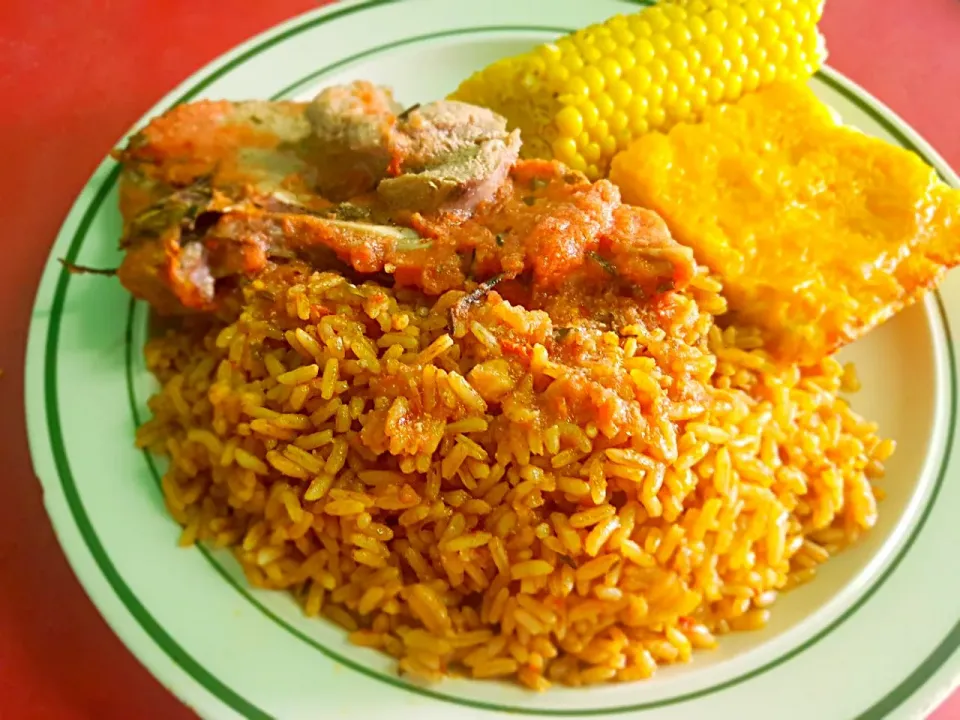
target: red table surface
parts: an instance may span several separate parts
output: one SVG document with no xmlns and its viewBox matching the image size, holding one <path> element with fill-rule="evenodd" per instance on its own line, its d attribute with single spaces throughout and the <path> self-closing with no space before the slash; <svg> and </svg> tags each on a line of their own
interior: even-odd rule
<svg viewBox="0 0 960 720">
<path fill-rule="evenodd" d="M 2 324 L 0 396 L 8 410 L 0 416 L 0 456 L 4 465 L 0 495 L 0 718 L 72 719 L 189 718 L 193 715 L 155 681 L 114 636 L 84 594 L 61 553 L 43 509 L 40 489 L 29 460 L 23 414 L 23 360 L 30 312 L 37 283 L 56 232 L 77 193 L 111 145 L 169 89 L 216 56 L 271 25 L 317 6 L 309 0 L 236 1 L 150 0 L 4 0 L 0 9 L 0 197 L 4 197 L 0 299 Z M 960 4 L 955 0 L 830 0 L 822 24 L 830 52 L 830 63 L 879 97 L 929 140 L 955 168 L 960 168 L 960 134 L 956 130 L 960 106 Z M 931 716 L 939 720 L 960 718 L 960 693 Z"/>
</svg>

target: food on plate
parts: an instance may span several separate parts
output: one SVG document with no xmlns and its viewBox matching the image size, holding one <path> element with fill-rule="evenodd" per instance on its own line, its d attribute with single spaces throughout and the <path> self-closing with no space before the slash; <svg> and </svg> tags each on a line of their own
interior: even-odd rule
<svg viewBox="0 0 960 720">
<path fill-rule="evenodd" d="M 164 313 L 220 310 L 244 279 L 261 270 L 273 259 L 336 257 L 363 273 L 394 265 L 402 271 L 426 256 L 408 253 L 432 245 L 418 233 L 435 231 L 418 225 L 420 214 L 450 211 L 463 217 L 501 191 L 521 145 L 518 131 L 508 132 L 504 119 L 485 109 L 447 100 L 402 110 L 388 91 L 364 81 L 323 90 L 311 103 L 203 102 L 180 106 L 150 123 L 117 155 L 122 164 L 120 205 L 124 220 L 124 260 L 117 274 L 126 288 Z M 462 237 L 463 247 L 433 247 L 434 255 L 442 255 L 441 270 L 451 264 L 457 252 L 471 251 L 478 242 L 492 244 L 494 237 Z M 575 192 L 589 185 L 578 180 L 568 201 L 576 204 Z M 505 227 L 509 248 L 522 252 Z M 410 217 L 403 228 L 394 224 Z"/>
<path fill-rule="evenodd" d="M 511 679 L 533 689 L 646 678 L 660 665 L 688 661 L 694 649 L 713 647 L 719 634 L 762 627 L 778 594 L 812 577 L 819 565 L 874 525 L 882 466 L 895 447 L 839 396 L 856 385 L 852 369 L 827 356 L 807 366 L 775 365 L 756 330 L 715 324 L 728 308 L 722 288 L 654 211 L 622 203 L 617 186 L 546 160 L 517 160 L 518 138 L 499 114 L 450 100 L 402 110 L 386 89 L 361 82 L 326 89 L 311 103 L 203 103 L 179 107 L 153 122 L 122 151 L 126 255 L 120 277 L 129 290 L 179 321 L 145 348 L 147 364 L 160 383 L 136 442 L 170 459 L 161 486 L 168 511 L 183 527 L 180 543 L 230 547 L 253 586 L 291 590 L 307 611 L 343 625 L 353 642 L 390 654 L 403 674 L 434 681 L 448 674 Z"/>
<path fill-rule="evenodd" d="M 667 130 L 678 122 L 698 119 L 706 107 L 722 101 L 733 101 L 775 81 L 806 80 L 819 68 L 827 53 L 816 25 L 823 10 L 823 0 L 665 0 L 634 14 L 619 15 L 518 56 L 500 60 L 464 81 L 451 97 L 493 109 L 522 131 L 526 157 L 555 158 L 595 179 L 605 176 L 614 154 L 650 130 Z"/>
<path fill-rule="evenodd" d="M 674 236 L 721 280 L 731 309 L 723 322 L 760 328 L 766 348 L 780 361 L 814 362 L 859 337 L 915 301 L 941 280 L 946 270 L 960 262 L 960 193 L 941 182 L 935 171 L 913 153 L 841 125 L 804 83 L 783 83 L 767 87 L 732 104 L 708 108 L 701 123 L 676 125 L 669 133 L 648 133 L 615 158 L 610 175 L 628 201 L 655 210 L 668 224 Z"/>
<path fill-rule="evenodd" d="M 816 25 L 823 3 L 812 0 L 673 0 L 583 30 L 473 75 L 448 100 L 403 107 L 387 89 L 362 80 L 325 89 L 310 102 L 206 101 L 180 106 L 147 124 L 120 152 L 124 263 L 118 277 L 128 290 L 174 321 L 145 347 L 147 364 L 160 384 L 136 443 L 169 459 L 161 487 L 169 513 L 183 526 L 180 542 L 230 548 L 253 586 L 291 591 L 309 616 L 322 616 L 344 627 L 353 643 L 390 654 L 402 674 L 430 682 L 448 675 L 509 679 L 536 690 L 640 679 L 716 644 L 719 634 L 763 627 L 779 594 L 814 577 L 817 567 L 875 525 L 883 466 L 896 447 L 841 397 L 858 386 L 854 370 L 831 355 L 919 297 L 960 260 L 960 197 L 912 154 L 842 127 L 803 84 L 826 56 Z"/>
<path fill-rule="evenodd" d="M 478 294 L 453 289 L 435 298 L 412 288 L 391 288 L 294 263 L 272 266 L 244 287 L 239 318 L 192 332 L 182 330 L 149 342 L 145 358 L 163 387 L 148 403 L 154 417 L 138 431 L 138 444 L 170 457 L 162 491 L 169 511 L 184 528 L 180 541 L 232 548 L 253 586 L 292 590 L 309 615 L 322 615 L 346 629 L 352 642 L 392 654 L 403 674 L 431 681 L 453 673 L 475 678 L 509 678 L 540 691 L 557 682 L 573 686 L 647 678 L 661 665 L 687 661 L 695 649 L 714 647 L 717 633 L 762 627 L 779 593 L 810 578 L 818 565 L 873 525 L 877 508 L 872 483 L 894 446 L 837 396 L 849 375 L 832 357 L 810 368 L 776 369 L 751 335 L 719 330 L 703 307 L 724 308 L 718 284 L 698 272 L 684 290 L 667 290 L 652 300 L 627 297 L 596 283 L 589 315 L 568 326 L 556 318 L 583 312 L 560 296 L 551 312 L 514 305 L 494 289 Z"/>
</svg>

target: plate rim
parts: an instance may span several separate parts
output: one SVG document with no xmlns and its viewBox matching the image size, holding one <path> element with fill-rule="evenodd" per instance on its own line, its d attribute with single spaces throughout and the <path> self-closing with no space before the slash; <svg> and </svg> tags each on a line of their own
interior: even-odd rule
<svg viewBox="0 0 960 720">
<path fill-rule="evenodd" d="M 222 74 L 241 65 L 243 61 L 276 44 L 281 43 L 290 35 L 336 19 L 366 9 L 394 3 L 399 0 L 343 0 L 335 5 L 311 11 L 287 21 L 252 38 L 193 73 L 137 121 L 136 127 L 162 109 L 196 97 Z M 914 151 L 936 168 L 945 181 L 957 187 L 960 181 L 935 150 L 895 113 L 854 82 L 832 69 L 824 68 L 822 78 L 856 105 L 872 116 L 902 144 Z M 63 225 L 58 233 L 57 242 L 65 234 L 72 218 L 80 214 L 80 220 L 68 249 L 79 249 L 86 231 L 107 194 L 111 190 L 119 172 L 118 166 L 108 158 L 97 169 L 72 206 Z M 168 683 L 164 678 L 168 676 L 143 657 L 140 643 L 128 639 L 126 633 L 117 628 L 88 584 L 93 582 L 84 578 L 82 566 L 90 562 L 85 558 L 75 558 L 64 542 L 58 523 L 53 498 L 49 493 L 47 481 L 39 477 L 44 491 L 44 502 L 64 551 L 67 555 L 74 572 L 105 619 L 136 657 L 178 697 L 185 700 L 182 688 L 171 679 Z M 43 344 L 35 337 L 41 329 L 34 317 L 31 321 L 27 354 L 25 408 L 27 415 L 29 440 L 35 471 L 40 460 L 38 453 L 43 451 L 30 420 L 33 393 L 29 389 L 37 384 L 35 371 L 32 367 L 31 358 L 38 355 L 43 358 L 45 369 L 48 357 L 56 358 L 56 340 L 51 341 L 53 334 L 48 326 Z M 900 699 L 891 709 L 898 707 L 915 697 L 937 673 L 953 660 L 952 656 L 960 640 L 960 621 L 949 638 L 957 637 L 948 654 L 912 693 Z M 942 299 L 936 295 L 943 317 L 943 328 L 948 338 L 953 393 L 952 420 L 956 418 L 956 367 L 952 344 L 949 340 L 950 324 Z M 51 394 L 44 393 L 45 421 L 41 424 L 45 430 L 50 423 L 50 409 L 54 417 L 58 414 L 55 392 Z M 945 474 L 950 466 L 955 422 L 950 422 L 948 439 L 944 451 L 944 459 L 940 474 Z M 480 709 L 518 712 L 539 715 L 580 715 L 597 713 L 532 712 L 526 708 L 481 707 Z M 235 709 L 247 717 L 270 717 L 240 697 L 240 701 Z M 54 296 L 65 294 L 69 276 L 62 268 L 55 282 Z M 34 305 L 34 310 L 41 303 L 44 287 L 51 282 L 49 278 L 51 271 L 49 264 L 45 270 Z M 894 702 L 896 691 L 910 679 L 913 674 L 881 700 Z M 644 710 L 646 706 L 622 707 L 621 712 Z M 72 514 L 58 522 L 75 522 L 79 528 L 76 516 Z M 433 699 L 449 702 L 449 697 L 429 693 Z M 96 192 L 91 200 L 84 206 L 85 198 L 96 187 Z M 616 712 L 617 708 L 604 708 L 601 713 Z M 60 484 L 63 480 L 59 476 L 49 484 Z M 799 652 L 807 647 L 806 640 L 795 652 Z M 287 88 L 293 88 L 303 83 L 302 79 Z M 35 349 L 42 344 L 44 351 L 38 354 Z M 955 675 L 951 680 L 951 687 L 957 683 Z M 619 0 L 631 4 L 639 4 L 630 0 Z M 229 695 L 235 693 L 225 686 Z M 201 673 L 205 672 L 203 666 L 198 666 Z M 345 58 L 342 62 L 347 63 L 351 58 Z M 56 451 L 51 442 L 51 448 L 55 455 Z M 177 662 L 170 657 L 169 662 Z"/>
</svg>

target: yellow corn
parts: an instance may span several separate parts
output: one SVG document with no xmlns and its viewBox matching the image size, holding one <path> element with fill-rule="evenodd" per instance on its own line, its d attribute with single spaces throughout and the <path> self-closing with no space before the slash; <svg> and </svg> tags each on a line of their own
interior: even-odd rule
<svg viewBox="0 0 960 720">
<path fill-rule="evenodd" d="M 619 15 L 518 56 L 503 59 L 467 79 L 450 98 L 485 106 L 507 117 L 512 127 L 520 127 L 524 142 L 522 154 L 527 157 L 556 158 L 596 180 L 605 175 L 613 155 L 649 130 L 666 130 L 679 121 L 698 119 L 705 106 L 736 99 L 776 80 L 806 79 L 814 73 L 826 56 L 825 45 L 816 28 L 824 0 L 667 0 L 631 15 Z"/>
</svg>

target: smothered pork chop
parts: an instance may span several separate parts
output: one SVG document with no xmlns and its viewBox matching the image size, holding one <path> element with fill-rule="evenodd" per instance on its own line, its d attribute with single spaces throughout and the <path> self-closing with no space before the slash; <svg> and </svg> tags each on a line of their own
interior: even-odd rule
<svg viewBox="0 0 960 720">
<path fill-rule="evenodd" d="M 593 183 L 553 162 L 518 161 L 519 133 L 507 131 L 504 119 L 487 110 L 455 101 L 441 101 L 402 110 L 388 91 L 365 82 L 323 90 L 312 103 L 206 102 L 178 107 L 150 124 L 121 152 L 125 258 L 119 274 L 124 286 L 162 313 L 232 311 L 237 289 L 269 265 L 299 259 L 313 266 L 370 275 L 400 287 L 411 286 L 433 294 L 498 282 L 513 298 L 528 297 L 564 286 L 589 295 L 595 287 L 614 287 L 632 296 L 652 297 L 666 289 L 685 287 L 695 270 L 691 252 L 673 242 L 664 224 L 654 213 L 621 204 L 617 188 L 605 181 Z"/>
</svg>

